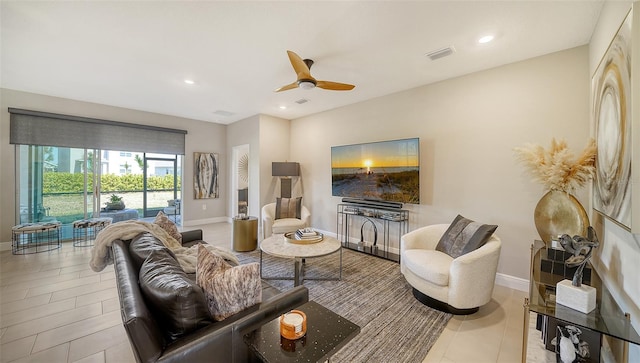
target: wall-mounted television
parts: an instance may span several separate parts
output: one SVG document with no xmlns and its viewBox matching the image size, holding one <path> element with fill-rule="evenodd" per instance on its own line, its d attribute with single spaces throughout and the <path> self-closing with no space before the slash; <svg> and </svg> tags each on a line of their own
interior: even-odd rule
<svg viewBox="0 0 640 363">
<path fill-rule="evenodd" d="M 345 197 L 365 199 L 373 199 L 414 204 L 419 204 L 420 195 L 419 178 L 420 167 L 419 156 L 419 138 L 405 139 L 337 146 L 331 147 L 332 189 L 332 195 Z"/>
</svg>

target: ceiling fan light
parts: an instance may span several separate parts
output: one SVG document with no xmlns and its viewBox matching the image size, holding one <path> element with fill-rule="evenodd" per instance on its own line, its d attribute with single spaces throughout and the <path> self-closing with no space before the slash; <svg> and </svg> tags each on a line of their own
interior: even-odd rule
<svg viewBox="0 0 640 363">
<path fill-rule="evenodd" d="M 315 88 L 316 84 L 310 81 L 300 81 L 298 85 L 300 89 L 309 90 Z"/>
</svg>

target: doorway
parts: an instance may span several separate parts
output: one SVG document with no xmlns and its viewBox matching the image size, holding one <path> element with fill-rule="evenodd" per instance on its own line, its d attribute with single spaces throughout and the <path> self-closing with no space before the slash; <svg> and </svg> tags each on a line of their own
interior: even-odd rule
<svg viewBox="0 0 640 363">
<path fill-rule="evenodd" d="M 235 167 L 235 171 L 232 175 L 232 190 L 234 191 L 232 194 L 232 215 L 248 215 L 249 197 L 249 144 L 232 147 L 232 152 L 233 164 Z"/>
<path fill-rule="evenodd" d="M 179 174 L 181 169 L 176 155 L 154 154 L 145 154 L 142 165 L 143 175 L 143 217 L 155 217 L 159 211 L 164 211 L 168 206 L 175 207 L 176 201 L 180 201 Z M 176 218 L 179 213 L 179 208 L 170 208 Z"/>
</svg>

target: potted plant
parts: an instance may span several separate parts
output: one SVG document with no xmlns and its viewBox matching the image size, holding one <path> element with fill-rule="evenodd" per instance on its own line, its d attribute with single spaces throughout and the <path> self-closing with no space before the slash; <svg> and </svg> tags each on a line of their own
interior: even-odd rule
<svg viewBox="0 0 640 363">
<path fill-rule="evenodd" d="M 111 210 L 121 210 L 125 208 L 125 205 L 122 199 L 122 197 L 115 195 L 117 194 L 112 194 L 110 197 L 108 202 L 106 202 L 106 209 Z"/>
</svg>

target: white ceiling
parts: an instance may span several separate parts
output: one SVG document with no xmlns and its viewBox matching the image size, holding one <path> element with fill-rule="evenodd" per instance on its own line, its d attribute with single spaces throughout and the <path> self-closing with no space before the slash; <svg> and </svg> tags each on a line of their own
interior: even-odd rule
<svg viewBox="0 0 640 363">
<path fill-rule="evenodd" d="M 6 88 L 226 124 L 260 113 L 292 119 L 489 68 L 586 44 L 590 41 L 603 1 L 375 1 L 286 2 L 282 1 L 224 2 L 109 1 L 105 2 L 38 2 L 1 0 L 1 87 Z M 274 93 L 274 89 L 296 80 L 285 50 L 291 50 L 316 62 L 310 71 L 317 79 L 356 84 L 353 91 L 296 90 Z M 425 53 L 448 46 L 456 47 L 452 56 L 433 61 L 425 57 Z M 475 41 L 487 32 L 497 35 L 493 42 L 482 46 Z M 186 78 L 195 80 L 194 86 L 183 83 Z M 310 101 L 300 105 L 294 101 L 305 98 Z"/>
</svg>

